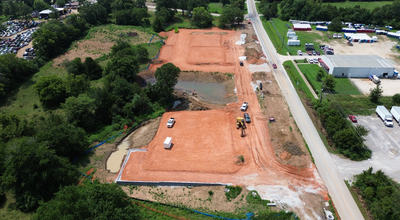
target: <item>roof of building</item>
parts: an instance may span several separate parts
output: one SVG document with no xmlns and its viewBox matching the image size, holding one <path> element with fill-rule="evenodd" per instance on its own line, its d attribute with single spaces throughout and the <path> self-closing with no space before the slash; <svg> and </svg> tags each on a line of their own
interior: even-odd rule
<svg viewBox="0 0 400 220">
<path fill-rule="evenodd" d="M 53 12 L 52 10 L 47 9 L 45 10 L 44 10 L 38 13 L 41 14 L 49 14 Z"/>
<path fill-rule="evenodd" d="M 306 28 L 310 28 L 312 27 L 308 24 L 302 24 L 294 23 L 293 26 L 295 28 L 305 29 Z"/>
<path fill-rule="evenodd" d="M 358 39 L 371 40 L 371 37 L 368 35 L 364 33 L 345 33 L 346 37 L 349 37 L 353 39 Z"/>
<path fill-rule="evenodd" d="M 334 55 L 330 56 L 322 56 L 322 59 L 327 59 L 332 63 L 334 67 L 353 67 L 358 68 L 356 67 L 363 68 L 394 68 L 394 66 L 391 62 L 384 58 L 380 56 L 376 55 Z"/>
</svg>

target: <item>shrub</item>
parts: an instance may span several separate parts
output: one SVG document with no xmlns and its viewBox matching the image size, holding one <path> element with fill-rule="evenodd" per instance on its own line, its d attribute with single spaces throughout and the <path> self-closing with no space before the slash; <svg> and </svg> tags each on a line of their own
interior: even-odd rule
<svg viewBox="0 0 400 220">
<path fill-rule="evenodd" d="M 179 33 L 178 27 L 175 27 L 175 33 Z"/>
<path fill-rule="evenodd" d="M 211 190 L 209 191 L 208 192 L 209 196 L 213 196 L 213 194 L 214 194 L 212 190 Z"/>
<path fill-rule="evenodd" d="M 232 201 L 231 200 L 236 198 L 241 193 L 242 189 L 240 186 L 226 186 L 226 189 L 230 190 L 227 192 L 225 192 L 226 196 L 228 201 Z"/>
</svg>

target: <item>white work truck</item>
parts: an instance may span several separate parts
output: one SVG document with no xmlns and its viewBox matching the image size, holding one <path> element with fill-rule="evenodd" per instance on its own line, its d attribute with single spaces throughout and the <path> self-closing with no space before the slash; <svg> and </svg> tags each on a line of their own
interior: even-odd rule
<svg viewBox="0 0 400 220">
<path fill-rule="evenodd" d="M 172 117 L 168 120 L 167 125 L 167 127 L 170 128 L 172 128 L 175 122 L 175 118 L 172 118 Z"/>
<path fill-rule="evenodd" d="M 393 120 L 392 116 L 388 110 L 387 111 L 386 107 L 382 106 L 377 106 L 376 111 L 377 115 L 384 121 L 385 126 L 389 127 L 393 127 Z"/>
</svg>

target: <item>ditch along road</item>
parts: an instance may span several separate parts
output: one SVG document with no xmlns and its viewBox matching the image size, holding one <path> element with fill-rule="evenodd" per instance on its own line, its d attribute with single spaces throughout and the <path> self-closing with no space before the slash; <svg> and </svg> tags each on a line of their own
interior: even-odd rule
<svg viewBox="0 0 400 220">
<path fill-rule="evenodd" d="M 278 68 L 274 72 L 275 78 L 290 108 L 292 114 L 314 158 L 316 166 L 327 188 L 341 219 L 346 220 L 361 220 L 363 217 L 342 178 L 337 170 L 333 161 L 309 116 L 295 90 L 288 75 L 279 59 L 276 51 L 264 28 L 257 12 L 254 0 L 247 0 L 248 10 L 249 14 L 247 16 L 251 21 L 262 47 L 264 53 L 270 62 L 277 64 Z"/>
</svg>

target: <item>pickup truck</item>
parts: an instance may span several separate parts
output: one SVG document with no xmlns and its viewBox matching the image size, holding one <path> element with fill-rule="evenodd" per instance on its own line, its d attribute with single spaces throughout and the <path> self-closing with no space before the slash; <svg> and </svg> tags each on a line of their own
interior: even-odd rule
<svg viewBox="0 0 400 220">
<path fill-rule="evenodd" d="M 248 107 L 248 103 L 246 102 L 244 102 L 241 107 L 241 111 L 246 111 Z"/>
<path fill-rule="evenodd" d="M 170 128 L 172 128 L 175 122 L 175 118 L 170 118 L 167 123 L 167 127 Z"/>
</svg>

